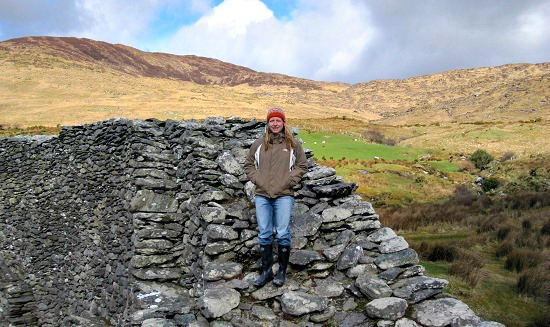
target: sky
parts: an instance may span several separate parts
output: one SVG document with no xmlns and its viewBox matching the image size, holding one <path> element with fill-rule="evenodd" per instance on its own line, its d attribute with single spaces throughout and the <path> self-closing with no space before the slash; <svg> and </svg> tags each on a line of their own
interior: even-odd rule
<svg viewBox="0 0 550 327">
<path fill-rule="evenodd" d="M 37 35 L 84 37 L 108 42 L 125 44 L 143 50 L 185 55 L 190 54 L 214 58 L 264 72 L 272 72 L 316 80 L 356 83 L 379 79 L 399 79 L 456 69 L 492 66 L 514 63 L 533 63 L 550 62 L 550 0 L 284 0 L 19 0 L 0 0 L 0 40 Z"/>
</svg>

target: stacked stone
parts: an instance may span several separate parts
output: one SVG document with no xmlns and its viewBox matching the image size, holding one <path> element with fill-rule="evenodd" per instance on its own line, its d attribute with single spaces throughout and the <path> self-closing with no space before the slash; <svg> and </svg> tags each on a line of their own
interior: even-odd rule
<svg viewBox="0 0 550 327">
<path fill-rule="evenodd" d="M 35 315 L 41 325 L 96 325 L 99 317 L 113 325 L 170 326 L 312 326 L 328 324 L 350 326 L 393 326 L 496 325 L 481 321 L 465 304 L 442 294 L 447 281 L 425 276 L 415 251 L 390 229 L 382 226 L 372 206 L 353 193 L 357 185 L 344 182 L 332 168 L 319 166 L 311 159 L 312 153 L 307 151 L 309 168 L 302 184 L 295 188 L 296 203 L 292 220 L 293 245 L 287 282 L 280 289 L 270 284 L 256 290 L 250 282 L 257 277 L 257 227 L 253 205 L 254 185 L 246 180 L 243 166 L 249 147 L 266 129 L 263 123 L 238 119 L 209 118 L 203 121 L 135 121 L 117 120 L 63 129 L 58 139 L 0 140 L 0 180 L 6 188 L 1 189 L 0 250 L 22 266 L 32 288 L 36 304 Z M 0 303 L 6 297 L 0 292 Z"/>
<path fill-rule="evenodd" d="M 125 321 L 124 311 L 128 309 L 128 299 L 132 298 L 127 266 L 132 254 L 132 245 L 130 238 L 133 231 L 125 200 L 127 189 L 125 171 L 127 148 L 126 140 L 128 129 L 127 121 L 119 120 L 90 125 L 64 128 L 58 137 L 23 137 L 0 139 L 0 254 L 9 259 L 8 265 L 17 265 L 21 267 L 22 277 L 35 300 L 33 312 L 41 326 L 63 326 L 72 315 L 89 315 L 103 317 L 115 324 Z M 18 317 L 11 317 L 8 322 L 16 321 Z"/>
</svg>

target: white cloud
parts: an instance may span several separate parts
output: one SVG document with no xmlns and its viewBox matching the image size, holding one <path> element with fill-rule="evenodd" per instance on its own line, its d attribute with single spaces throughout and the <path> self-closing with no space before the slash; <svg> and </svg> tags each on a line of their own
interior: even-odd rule
<svg viewBox="0 0 550 327">
<path fill-rule="evenodd" d="M 327 79 L 345 75 L 354 70 L 360 59 L 361 54 L 368 45 L 374 33 L 374 29 L 369 25 L 370 18 L 367 10 L 356 2 L 345 0 L 336 2 L 327 0 L 299 2 L 288 19 L 280 20 L 259 0 L 226 0 L 192 25 L 181 28 L 172 38 L 163 50 L 186 54 L 193 54 L 216 58 L 262 71 L 275 72 L 318 79 Z"/>
</svg>

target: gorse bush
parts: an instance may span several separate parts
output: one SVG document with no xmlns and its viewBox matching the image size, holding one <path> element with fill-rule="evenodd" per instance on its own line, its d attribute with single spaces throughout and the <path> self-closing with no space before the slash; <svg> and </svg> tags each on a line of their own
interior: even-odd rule
<svg viewBox="0 0 550 327">
<path fill-rule="evenodd" d="M 470 156 L 469 160 L 473 163 L 474 163 L 475 167 L 481 170 L 485 169 L 489 163 L 493 161 L 494 159 L 487 151 L 480 149 L 478 149 Z"/>
<path fill-rule="evenodd" d="M 499 180 L 495 178 L 491 177 L 484 179 L 482 184 L 482 188 L 484 192 L 487 192 L 497 188 L 500 184 Z"/>
</svg>

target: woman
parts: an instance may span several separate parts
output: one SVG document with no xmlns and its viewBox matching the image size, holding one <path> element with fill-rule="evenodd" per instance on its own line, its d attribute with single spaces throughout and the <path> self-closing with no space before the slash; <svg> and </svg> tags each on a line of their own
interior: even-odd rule
<svg viewBox="0 0 550 327">
<path fill-rule="evenodd" d="M 261 287 L 271 280 L 277 286 L 282 286 L 285 281 L 285 276 L 288 264 L 291 244 L 290 223 L 290 218 L 294 201 L 292 188 L 299 183 L 307 168 L 306 156 L 300 143 L 293 137 L 289 127 L 285 124 L 285 114 L 281 108 L 270 108 L 267 114 L 267 120 L 266 133 L 254 142 L 250 149 L 245 165 L 245 169 L 248 177 L 256 186 L 256 195 L 255 200 L 257 221 L 259 229 L 259 242 L 261 258 L 261 273 L 258 279 L 254 282 L 255 286 Z M 272 271 L 273 256 L 272 251 L 273 234 L 274 228 L 278 247 L 278 255 L 279 269 L 274 278 Z"/>
</svg>

